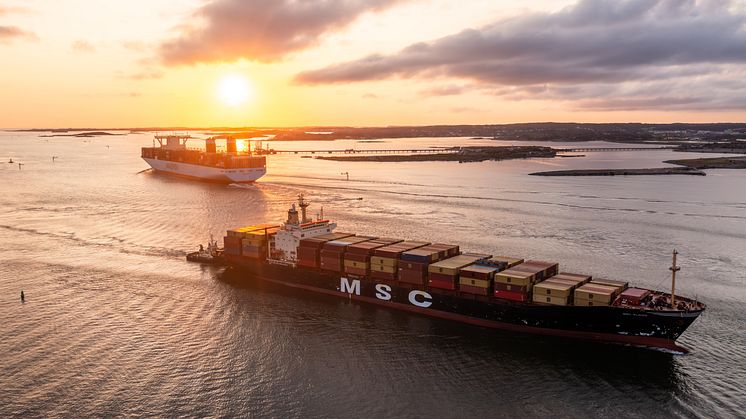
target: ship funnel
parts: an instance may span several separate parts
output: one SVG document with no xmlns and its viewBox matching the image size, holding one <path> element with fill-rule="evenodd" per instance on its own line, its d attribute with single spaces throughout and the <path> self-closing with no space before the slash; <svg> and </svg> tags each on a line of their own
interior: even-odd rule
<svg viewBox="0 0 746 419">
<path fill-rule="evenodd" d="M 237 151 L 236 143 L 236 139 L 233 137 L 227 137 L 226 140 L 226 149 L 227 153 L 234 153 L 234 155 Z"/>
<path fill-rule="evenodd" d="M 288 211 L 288 217 L 286 223 L 287 224 L 294 225 L 298 225 L 300 224 L 298 215 L 298 211 L 297 211 L 294 203 Z"/>
</svg>

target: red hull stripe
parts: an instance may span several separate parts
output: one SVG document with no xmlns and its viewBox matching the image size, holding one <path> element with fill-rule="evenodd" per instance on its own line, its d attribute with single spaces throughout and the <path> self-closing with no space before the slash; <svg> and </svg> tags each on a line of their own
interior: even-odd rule
<svg viewBox="0 0 746 419">
<path fill-rule="evenodd" d="M 307 290 L 328 295 L 389 307 L 404 311 L 421 314 L 432 317 L 450 320 L 488 328 L 542 335 L 564 337 L 602 342 L 624 344 L 636 346 L 659 348 L 679 352 L 689 352 L 686 348 L 679 346 L 672 340 L 661 338 L 619 335 L 543 328 L 513 324 L 483 319 L 447 312 L 394 302 L 382 300 L 375 298 L 344 293 L 311 286 L 262 277 L 264 280 L 294 288 Z"/>
</svg>

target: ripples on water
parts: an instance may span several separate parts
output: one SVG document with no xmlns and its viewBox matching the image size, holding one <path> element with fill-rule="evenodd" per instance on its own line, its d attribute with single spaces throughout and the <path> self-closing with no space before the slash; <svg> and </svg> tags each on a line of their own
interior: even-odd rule
<svg viewBox="0 0 746 419">
<path fill-rule="evenodd" d="M 672 156 L 673 152 L 601 153 L 584 158 L 477 163 L 340 163 L 286 156 L 271 156 L 268 176 L 254 186 L 222 186 L 176 180 L 146 171 L 138 150 L 152 141 L 145 135 L 80 139 L 60 137 L 44 139 L 34 134 L 0 133 L 0 158 L 26 163 L 22 170 L 4 162 L 0 168 L 0 238 L 5 247 L 0 268 L 0 364 L 0 416 L 156 415 L 219 416 L 611 416 L 740 416 L 746 407 L 743 303 L 746 299 L 746 172 L 709 170 L 708 177 L 536 178 L 525 174 L 548 167 L 651 167 Z M 683 269 L 678 291 L 706 302 L 710 308 L 679 341 L 693 351 L 688 356 L 492 331 L 241 281 L 231 272 L 184 263 L 183 254 L 226 228 L 280 218 L 298 192 L 304 192 L 346 231 L 457 243 L 470 250 L 556 260 L 566 269 L 627 280 L 645 286 L 667 288 L 670 249 L 679 248 Z M 441 145 L 454 140 L 418 139 L 372 144 L 338 142 L 309 145 L 326 148 L 422 146 Z M 28 296 L 25 305 L 19 302 L 20 289 Z M 351 181 L 345 181 L 338 173 L 350 171 Z M 300 146 L 286 143 L 273 146 L 278 149 Z"/>
</svg>

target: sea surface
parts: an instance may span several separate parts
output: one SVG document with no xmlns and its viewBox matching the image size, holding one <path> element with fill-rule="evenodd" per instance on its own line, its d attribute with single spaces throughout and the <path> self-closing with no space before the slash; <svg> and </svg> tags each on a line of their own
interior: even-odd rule
<svg viewBox="0 0 746 419">
<path fill-rule="evenodd" d="M 218 185 L 183 180 L 153 173 L 139 157 L 139 148 L 152 144 L 152 133 L 84 138 L 42 136 L 38 133 L 1 132 L 0 141 L 0 417 L 161 416 L 294 417 L 743 417 L 746 410 L 746 170 L 707 170 L 707 176 L 535 177 L 527 173 L 555 169 L 623 167 L 660 167 L 668 159 L 698 156 L 664 150 L 578 153 L 585 157 L 486 162 L 346 163 L 283 155 L 268 157 L 268 175 L 252 186 Z M 488 330 L 323 296 L 314 296 L 232 278 L 221 269 L 185 262 L 185 254 L 228 228 L 281 219 L 299 192 L 339 224 L 339 231 L 461 244 L 463 250 L 558 261 L 562 270 L 624 280 L 642 286 L 668 290 L 672 249 L 680 251 L 677 293 L 704 301 L 709 308 L 679 340 L 688 355 Z M 276 149 L 423 148 L 448 145 L 511 144 L 493 140 L 423 138 L 366 142 L 348 141 L 263 144 Z M 581 146 L 619 146 L 595 141 Z"/>
</svg>

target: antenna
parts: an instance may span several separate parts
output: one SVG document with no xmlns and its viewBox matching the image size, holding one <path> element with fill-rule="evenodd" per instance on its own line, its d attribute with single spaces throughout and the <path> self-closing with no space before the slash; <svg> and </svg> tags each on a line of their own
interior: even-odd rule
<svg viewBox="0 0 746 419">
<path fill-rule="evenodd" d="M 669 269 L 672 273 L 671 297 L 671 308 L 676 308 L 675 301 L 675 291 L 676 273 L 682 268 L 676 266 L 677 256 L 678 253 L 674 248 L 673 253 L 672 265 Z"/>
</svg>

